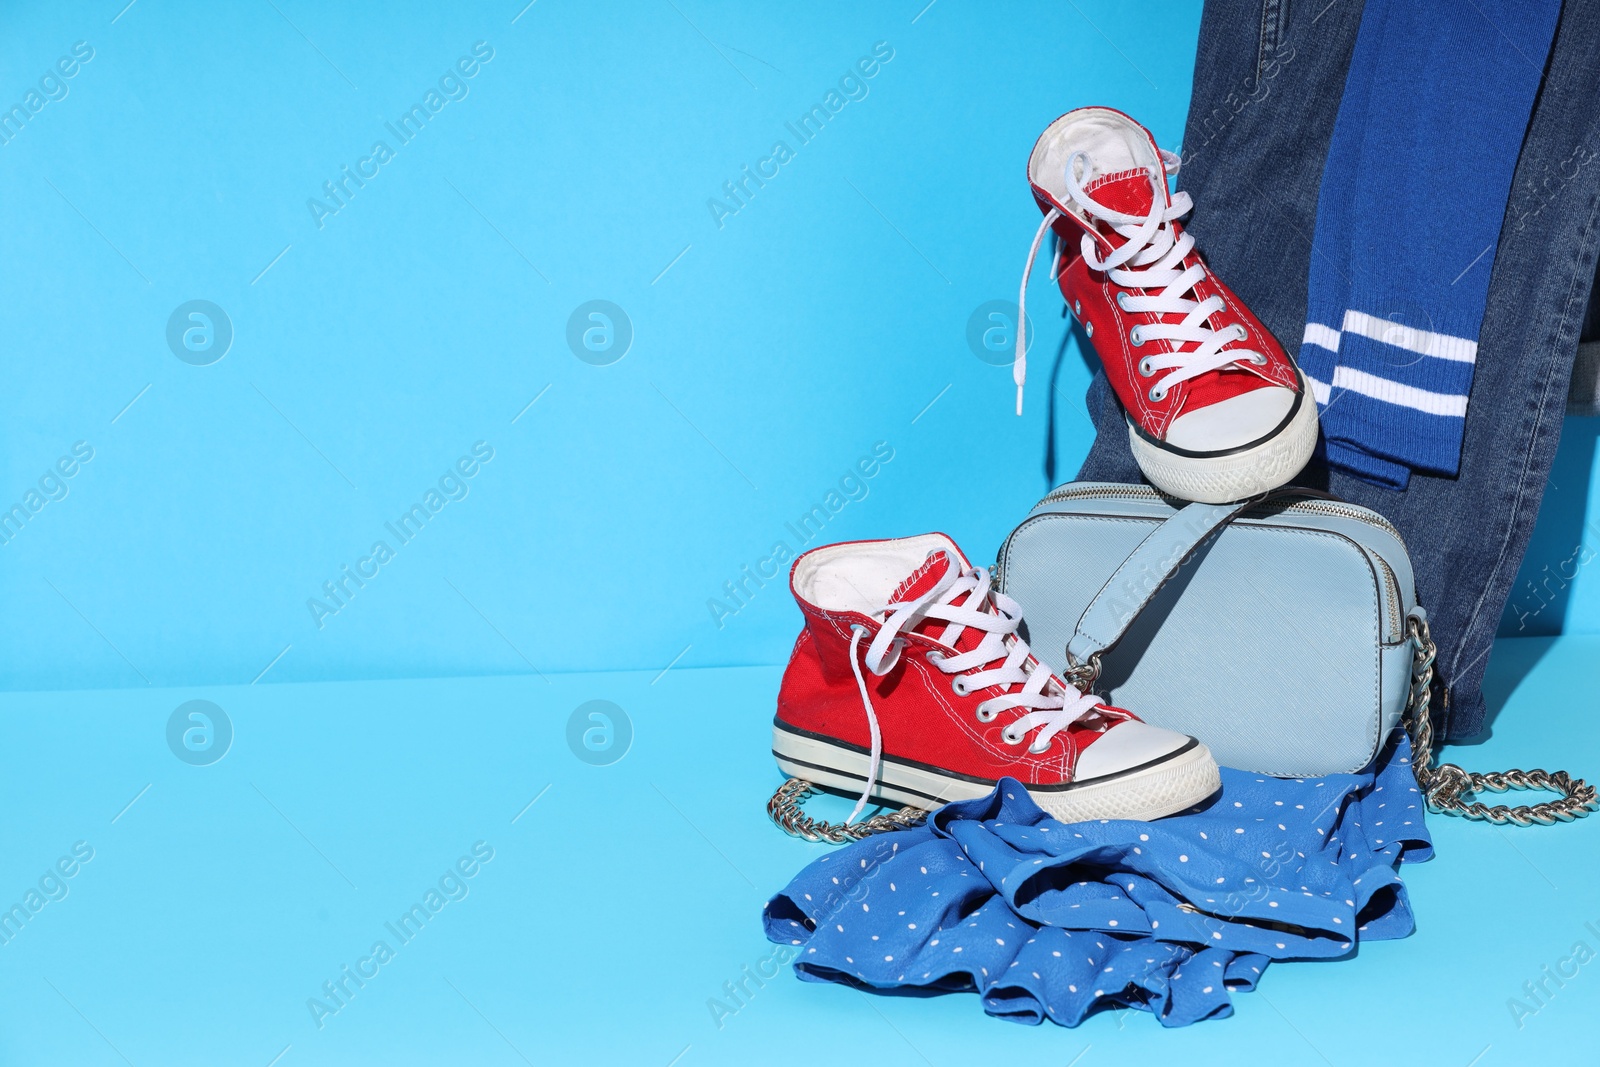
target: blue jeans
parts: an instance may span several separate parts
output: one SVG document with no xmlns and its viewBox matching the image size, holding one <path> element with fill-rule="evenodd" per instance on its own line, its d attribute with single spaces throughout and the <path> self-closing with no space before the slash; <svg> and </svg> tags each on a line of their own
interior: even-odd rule
<svg viewBox="0 0 1600 1067">
<path fill-rule="evenodd" d="M 1419 602 L 1428 610 L 1439 653 L 1434 727 L 1444 738 L 1466 738 L 1482 730 L 1486 711 L 1480 684 L 1495 632 L 1530 536 L 1560 435 L 1572 366 L 1600 255 L 1600 94 L 1600 21 L 1585 3 L 1567 0 L 1518 164 L 1495 259 L 1467 415 L 1460 473 L 1454 478 L 1415 473 L 1403 492 L 1376 486 L 1314 463 L 1295 480 L 1380 512 L 1402 531 L 1415 567 Z M 1204 9 L 1179 182 L 1197 204 L 1189 231 L 1212 267 L 1292 352 L 1303 333 L 1320 179 L 1361 14 L 1360 0 L 1208 0 Z M 1138 482 L 1121 408 L 1098 372 L 1087 399 L 1098 433 L 1079 478 Z M 1449 225 L 1450 189 L 1438 192 L 1438 225 Z"/>
</svg>

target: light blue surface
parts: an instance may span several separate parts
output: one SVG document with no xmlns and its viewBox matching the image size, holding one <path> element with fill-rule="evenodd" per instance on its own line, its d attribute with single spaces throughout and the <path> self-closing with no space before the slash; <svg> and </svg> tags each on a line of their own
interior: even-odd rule
<svg viewBox="0 0 1600 1067">
<path fill-rule="evenodd" d="M 961 1067 L 976 1062 L 1070 1063 L 1119 1065 L 1155 1055 L 1195 1066 L 1237 1062 L 1242 1049 L 1273 1062 L 1390 1063 L 1444 1063 L 1523 1064 L 1588 1053 L 1600 1000 L 1600 961 L 1587 964 L 1518 1030 L 1506 1003 L 1583 941 L 1599 950 L 1598 821 L 1508 832 L 1439 817 L 1430 820 L 1439 858 L 1404 870 L 1420 929 L 1411 939 L 1365 945 L 1354 960 L 1274 966 L 1258 992 L 1239 995 L 1236 1017 L 1167 1033 L 1140 1013 L 1098 1016 L 1076 1031 L 987 1020 L 969 995 L 885 999 L 779 976 L 717 1028 L 707 1002 L 771 952 L 761 933 L 760 905 L 821 849 L 786 837 L 767 822 L 762 806 L 778 777 L 767 752 L 777 669 L 674 669 L 667 673 L 289 685 L 173 691 L 8 694 L 0 704 L 13 765 L 0 784 L 0 904 L 19 899 L 75 841 L 91 843 L 95 857 L 0 950 L 0 1062 L 86 1064 L 266 1064 L 288 1047 L 278 1064 L 477 1063 L 537 1063 L 718 1064 L 851 1062 Z M 1489 678 L 1495 703 L 1529 666 L 1485 744 L 1450 753 L 1472 768 L 1560 764 L 1580 773 L 1600 770 L 1587 677 L 1600 639 L 1502 642 Z M 479 839 L 495 857 L 319 1031 L 306 1005 Z M 169 712 L 192 697 L 223 706 L 236 729 L 231 751 L 210 767 L 180 763 L 162 739 Z M 634 726 L 632 749 L 610 767 L 580 763 L 563 741 L 568 714 L 591 698 L 616 701 Z"/>
<path fill-rule="evenodd" d="M 782 661 L 799 623 L 781 584 L 759 587 L 719 629 L 707 605 L 837 487 L 841 500 L 813 541 L 945 529 L 981 559 L 1046 488 L 1047 397 L 1064 326 L 1040 299 L 1027 417 L 1012 418 L 1010 374 L 967 348 L 967 318 L 985 301 L 1010 299 L 1036 219 L 1022 165 L 1036 132 L 1069 106 L 1107 103 L 1141 117 L 1168 147 L 1180 140 L 1199 14 L 1196 4 L 758 6 L 693 2 L 321 6 L 297 0 L 235 5 L 118 0 L 0 10 L 0 104 L 18 103 L 81 40 L 95 51 L 0 148 L 7 380 L 0 401 L 0 508 L 40 489 L 40 509 L 0 549 L 0 701 L 11 758 L 0 786 L 0 899 L 19 901 L 80 840 L 95 853 L 0 951 L 0 1063 L 445 1062 L 814 1063 L 823 1058 L 963 1064 L 1015 1055 L 1083 1064 L 1180 1050 L 1187 1063 L 1226 1062 L 1239 1047 L 1356 1063 L 1381 1046 L 1412 1062 L 1520 1062 L 1578 1044 L 1600 994 L 1587 969 L 1518 1032 L 1504 1003 L 1596 922 L 1594 825 L 1513 834 L 1441 822 L 1440 860 L 1411 874 L 1422 931 L 1343 964 L 1281 967 L 1231 1022 L 1168 1035 L 1134 1017 L 1100 1019 L 1073 1033 L 993 1024 L 944 1000 L 884 1000 L 778 980 L 717 1030 L 705 1002 L 765 955 L 758 908 L 816 850 L 782 837 L 760 812 L 774 779 L 765 746 L 778 668 L 692 669 Z M 1572 640 L 1542 660 L 1472 765 L 1568 760 L 1579 773 L 1600 766 L 1581 682 L 1599 645 Z M 1554 583 L 1539 576 L 1588 542 L 1589 429 L 1558 463 L 1558 522 L 1542 529 L 1526 570 L 1547 592 L 1527 629 L 1600 625 L 1592 567 Z M 316 1028 L 306 1005 L 480 839 L 496 854 L 348 1006 Z M 720 229 L 707 205 L 882 40 L 894 59 Z M 308 204 L 482 40 L 494 56 L 319 229 Z M 307 605 L 433 488 L 457 495 L 320 629 Z M 566 719 L 589 699 L 618 701 L 636 726 L 634 749 L 614 767 L 586 766 L 566 747 Z M 182 763 L 166 745 L 168 717 L 194 698 L 221 704 L 236 730 L 229 754 L 210 767 Z M 1085 361 L 1068 341 L 1055 380 L 1055 480 L 1068 478 L 1088 444 Z M 594 367 L 567 348 L 568 316 L 596 298 L 625 307 L 635 336 L 621 361 Z M 234 334 L 225 356 L 199 366 L 168 348 L 168 318 L 192 299 L 222 306 Z M 494 453 L 466 482 L 441 481 L 481 440 Z M 879 442 L 893 453 L 864 483 L 842 481 Z M 1495 657 L 1493 677 L 1535 654 L 1520 644 Z"/>
</svg>

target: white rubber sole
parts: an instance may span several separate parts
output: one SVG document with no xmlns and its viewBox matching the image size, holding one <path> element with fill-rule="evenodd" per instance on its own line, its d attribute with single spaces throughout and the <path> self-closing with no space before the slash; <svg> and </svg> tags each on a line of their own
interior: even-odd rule
<svg viewBox="0 0 1600 1067">
<path fill-rule="evenodd" d="M 1100 819 L 1152 820 L 1182 811 L 1206 799 L 1220 788 L 1219 770 L 1207 747 L 1197 741 L 1169 756 L 1122 773 L 1054 788 L 1028 787 L 1029 796 L 1045 811 L 1063 823 Z M 850 746 L 774 726 L 772 750 L 782 773 L 847 796 L 858 796 L 866 781 L 870 755 Z M 996 782 L 965 777 L 884 756 L 873 798 L 881 802 L 930 810 L 952 801 L 984 797 L 992 791 Z"/>
<path fill-rule="evenodd" d="M 1245 499 L 1285 485 L 1309 462 L 1318 438 L 1317 405 L 1302 374 L 1302 400 L 1296 414 L 1281 431 L 1251 448 L 1222 455 L 1183 455 L 1144 439 L 1131 424 L 1128 431 L 1132 453 L 1145 477 L 1157 488 L 1180 499 L 1208 503 L 1223 503 Z"/>
</svg>

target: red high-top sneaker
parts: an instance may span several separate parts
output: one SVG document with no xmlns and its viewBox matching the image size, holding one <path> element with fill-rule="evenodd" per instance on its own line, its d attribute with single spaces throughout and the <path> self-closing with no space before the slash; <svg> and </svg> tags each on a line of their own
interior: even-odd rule
<svg viewBox="0 0 1600 1067">
<path fill-rule="evenodd" d="M 806 618 L 780 688 L 772 750 L 783 773 L 831 790 L 859 796 L 852 822 L 870 798 L 925 808 L 988 794 L 1002 775 L 1020 780 L 1040 807 L 1063 822 L 1095 818 L 1152 819 L 1184 809 L 1208 797 L 1221 783 L 1209 749 L 1190 737 L 1151 726 L 1074 688 L 1037 661 L 1016 631 L 1021 620 L 1017 602 L 991 589 L 986 570 L 972 567 L 949 537 L 935 533 L 893 540 L 841 543 L 806 552 L 791 567 L 791 589 Z"/>
<path fill-rule="evenodd" d="M 1053 271 L 1070 311 L 1082 324 L 1127 415 L 1132 453 L 1152 485 L 1180 498 L 1215 503 L 1242 499 L 1287 484 L 1310 458 L 1318 436 L 1316 406 L 1296 365 L 1238 297 L 1212 274 L 1177 220 L 1193 208 L 1188 193 L 1168 194 L 1167 177 L 1177 170 L 1178 158 L 1159 149 L 1147 129 L 1113 108 L 1091 107 L 1072 111 L 1050 123 L 1031 152 L 1027 175 L 1044 217 L 1030 252 L 1019 302 L 1025 303 L 1028 275 L 1045 233 L 1053 228 L 1059 240 Z M 1019 415 L 1026 372 L 1025 342 L 1019 329 L 1014 374 Z"/>
</svg>

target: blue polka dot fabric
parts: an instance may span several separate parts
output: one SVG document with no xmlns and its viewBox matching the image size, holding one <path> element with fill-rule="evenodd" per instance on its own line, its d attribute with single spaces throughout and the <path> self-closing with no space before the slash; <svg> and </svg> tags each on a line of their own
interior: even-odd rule
<svg viewBox="0 0 1600 1067">
<path fill-rule="evenodd" d="M 1415 928 L 1398 865 L 1433 855 L 1405 736 L 1399 734 L 1366 772 L 1309 779 L 1277 779 L 1223 768 L 1221 792 L 1201 807 L 1154 822 L 1105 821 L 1065 824 L 1044 815 L 1017 781 L 1007 778 L 988 797 L 946 805 L 916 829 L 879 835 L 830 853 L 808 866 L 764 908 L 768 939 L 797 947 L 795 971 L 804 980 L 839 982 L 870 990 L 976 991 L 987 1014 L 1020 1022 L 1076 1025 L 1096 1010 L 1134 1008 L 1151 1011 L 1164 1027 L 1231 1015 L 1231 996 L 1251 990 L 1274 960 L 1339 958 L 1354 953 L 1358 939 L 1404 938 Z"/>
</svg>

